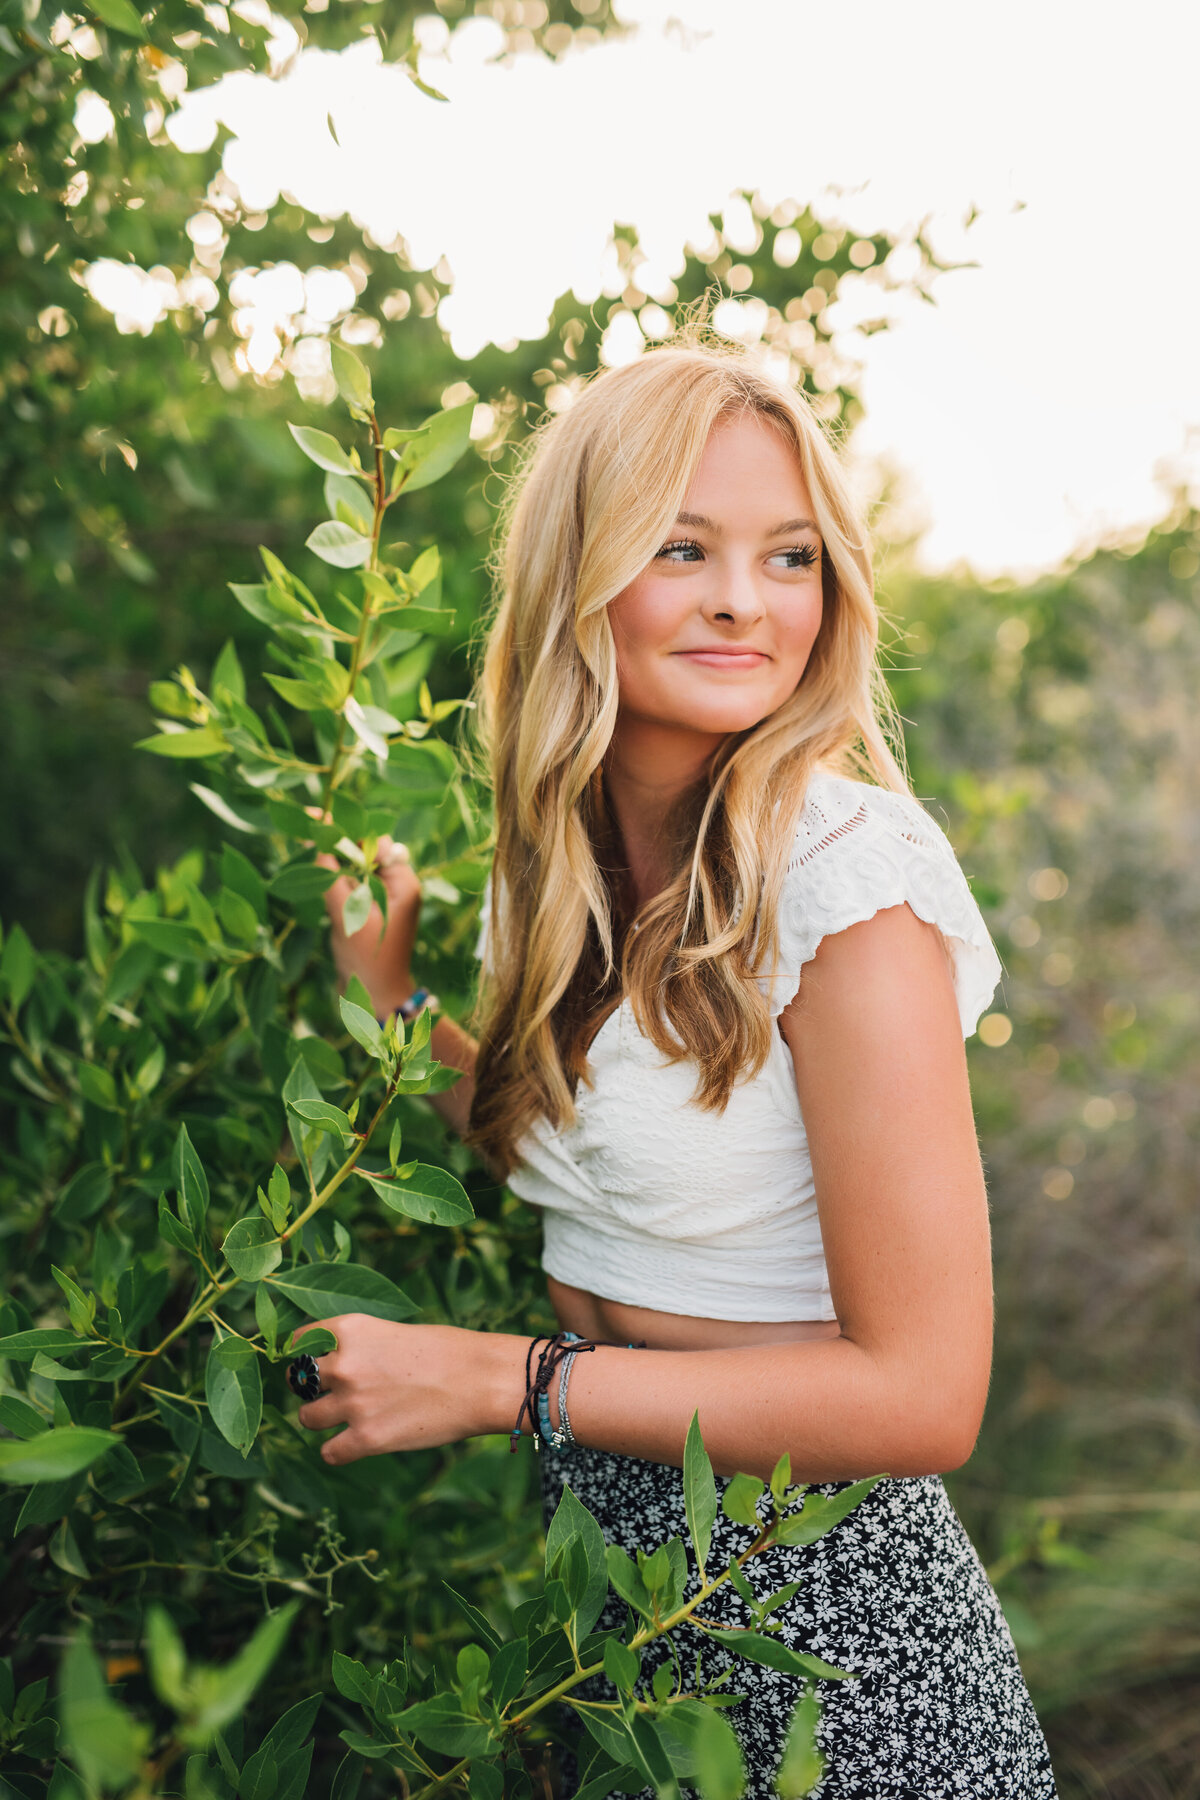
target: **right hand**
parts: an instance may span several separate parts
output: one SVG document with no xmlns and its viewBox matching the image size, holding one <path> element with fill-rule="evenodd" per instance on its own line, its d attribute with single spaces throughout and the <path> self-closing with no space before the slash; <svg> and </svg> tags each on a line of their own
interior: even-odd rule
<svg viewBox="0 0 1200 1800">
<path fill-rule="evenodd" d="M 414 991 L 410 967 L 421 905 L 421 887 L 404 847 L 385 835 L 378 840 L 377 872 L 388 894 L 388 916 L 385 924 L 379 905 L 373 904 L 363 928 L 348 938 L 343 927 L 343 907 L 356 882 L 351 876 L 341 875 L 324 894 L 331 922 L 331 945 L 342 988 L 356 974 L 368 991 L 377 1017 L 385 1017 Z M 315 859 L 320 867 L 337 868 L 337 859 L 320 853 Z"/>
</svg>

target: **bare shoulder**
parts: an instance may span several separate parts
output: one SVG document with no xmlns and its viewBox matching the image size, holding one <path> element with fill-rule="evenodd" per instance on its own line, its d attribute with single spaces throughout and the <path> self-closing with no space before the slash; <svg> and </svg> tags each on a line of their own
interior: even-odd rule
<svg viewBox="0 0 1200 1800">
<path fill-rule="evenodd" d="M 928 1034 L 947 1037 L 961 1056 L 962 1036 L 951 961 L 941 930 L 919 916 L 903 901 L 823 937 L 804 968 L 797 992 L 780 1015 L 780 1028 L 793 1051 L 835 1038 L 851 1043 L 863 1037 L 893 1040 Z"/>
</svg>

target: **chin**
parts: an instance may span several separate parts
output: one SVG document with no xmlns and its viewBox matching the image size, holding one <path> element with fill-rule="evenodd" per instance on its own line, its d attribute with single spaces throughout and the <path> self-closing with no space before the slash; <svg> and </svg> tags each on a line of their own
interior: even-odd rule
<svg viewBox="0 0 1200 1800">
<path fill-rule="evenodd" d="M 725 736 L 749 731 L 769 715 L 774 708 L 727 703 L 721 704 L 698 705 L 687 712 L 682 722 L 691 728 L 709 734 Z"/>
</svg>

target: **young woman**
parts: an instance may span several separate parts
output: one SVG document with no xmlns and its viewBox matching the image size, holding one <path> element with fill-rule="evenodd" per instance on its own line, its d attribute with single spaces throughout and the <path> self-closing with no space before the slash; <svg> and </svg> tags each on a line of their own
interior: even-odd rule
<svg viewBox="0 0 1200 1800">
<path fill-rule="evenodd" d="M 762 1593 L 803 1578 L 782 1614 L 783 1640 L 857 1672 L 859 1681 L 824 1684 L 822 1800 L 1047 1800 L 1055 1791 L 1046 1751 L 996 1598 L 939 1479 L 970 1456 L 985 1403 L 992 1338 L 988 1218 L 962 1044 L 993 995 L 1001 965 L 945 835 L 912 796 L 889 745 L 868 543 L 830 448 L 802 397 L 773 381 L 750 355 L 690 342 L 659 349 L 596 380 L 537 436 L 506 519 L 502 598 L 488 640 L 479 701 L 495 791 L 496 839 L 476 1039 L 441 1017 L 432 1046 L 466 1078 L 434 1102 L 516 1193 L 543 1210 L 549 1296 L 562 1327 L 603 1346 L 576 1359 L 569 1384 L 570 1443 L 540 1458 L 547 1514 L 568 1482 L 613 1541 L 631 1550 L 685 1530 L 679 1465 L 694 1408 L 717 1473 L 768 1474 L 786 1449 L 795 1478 L 828 1485 L 886 1470 L 866 1501 L 819 1544 L 767 1553 L 757 1576 Z M 340 1347 L 318 1361 L 324 1396 L 300 1409 L 306 1427 L 347 1427 L 321 1446 L 328 1463 L 509 1430 L 525 1390 L 528 1338 L 346 1317 L 332 1320 Z M 391 910 L 348 941 L 339 929 L 341 887 L 329 894 L 338 966 L 363 978 L 380 1013 L 410 1004 L 420 885 L 398 846 L 386 866 Z M 794 1678 L 738 1662 L 734 1711 L 754 1798 L 769 1796 L 796 1690 Z M 744 1531 L 720 1517 L 711 1562 L 744 1543 Z M 714 1618 L 747 1624 L 739 1596 L 722 1588 Z"/>
</svg>

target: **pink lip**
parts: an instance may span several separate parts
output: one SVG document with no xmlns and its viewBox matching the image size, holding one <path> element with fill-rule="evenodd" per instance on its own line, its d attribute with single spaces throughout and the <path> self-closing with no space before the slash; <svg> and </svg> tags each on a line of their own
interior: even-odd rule
<svg viewBox="0 0 1200 1800">
<path fill-rule="evenodd" d="M 718 646 L 674 653 L 703 666 L 722 669 L 749 669 L 768 659 L 765 653 L 748 646 Z"/>
</svg>

